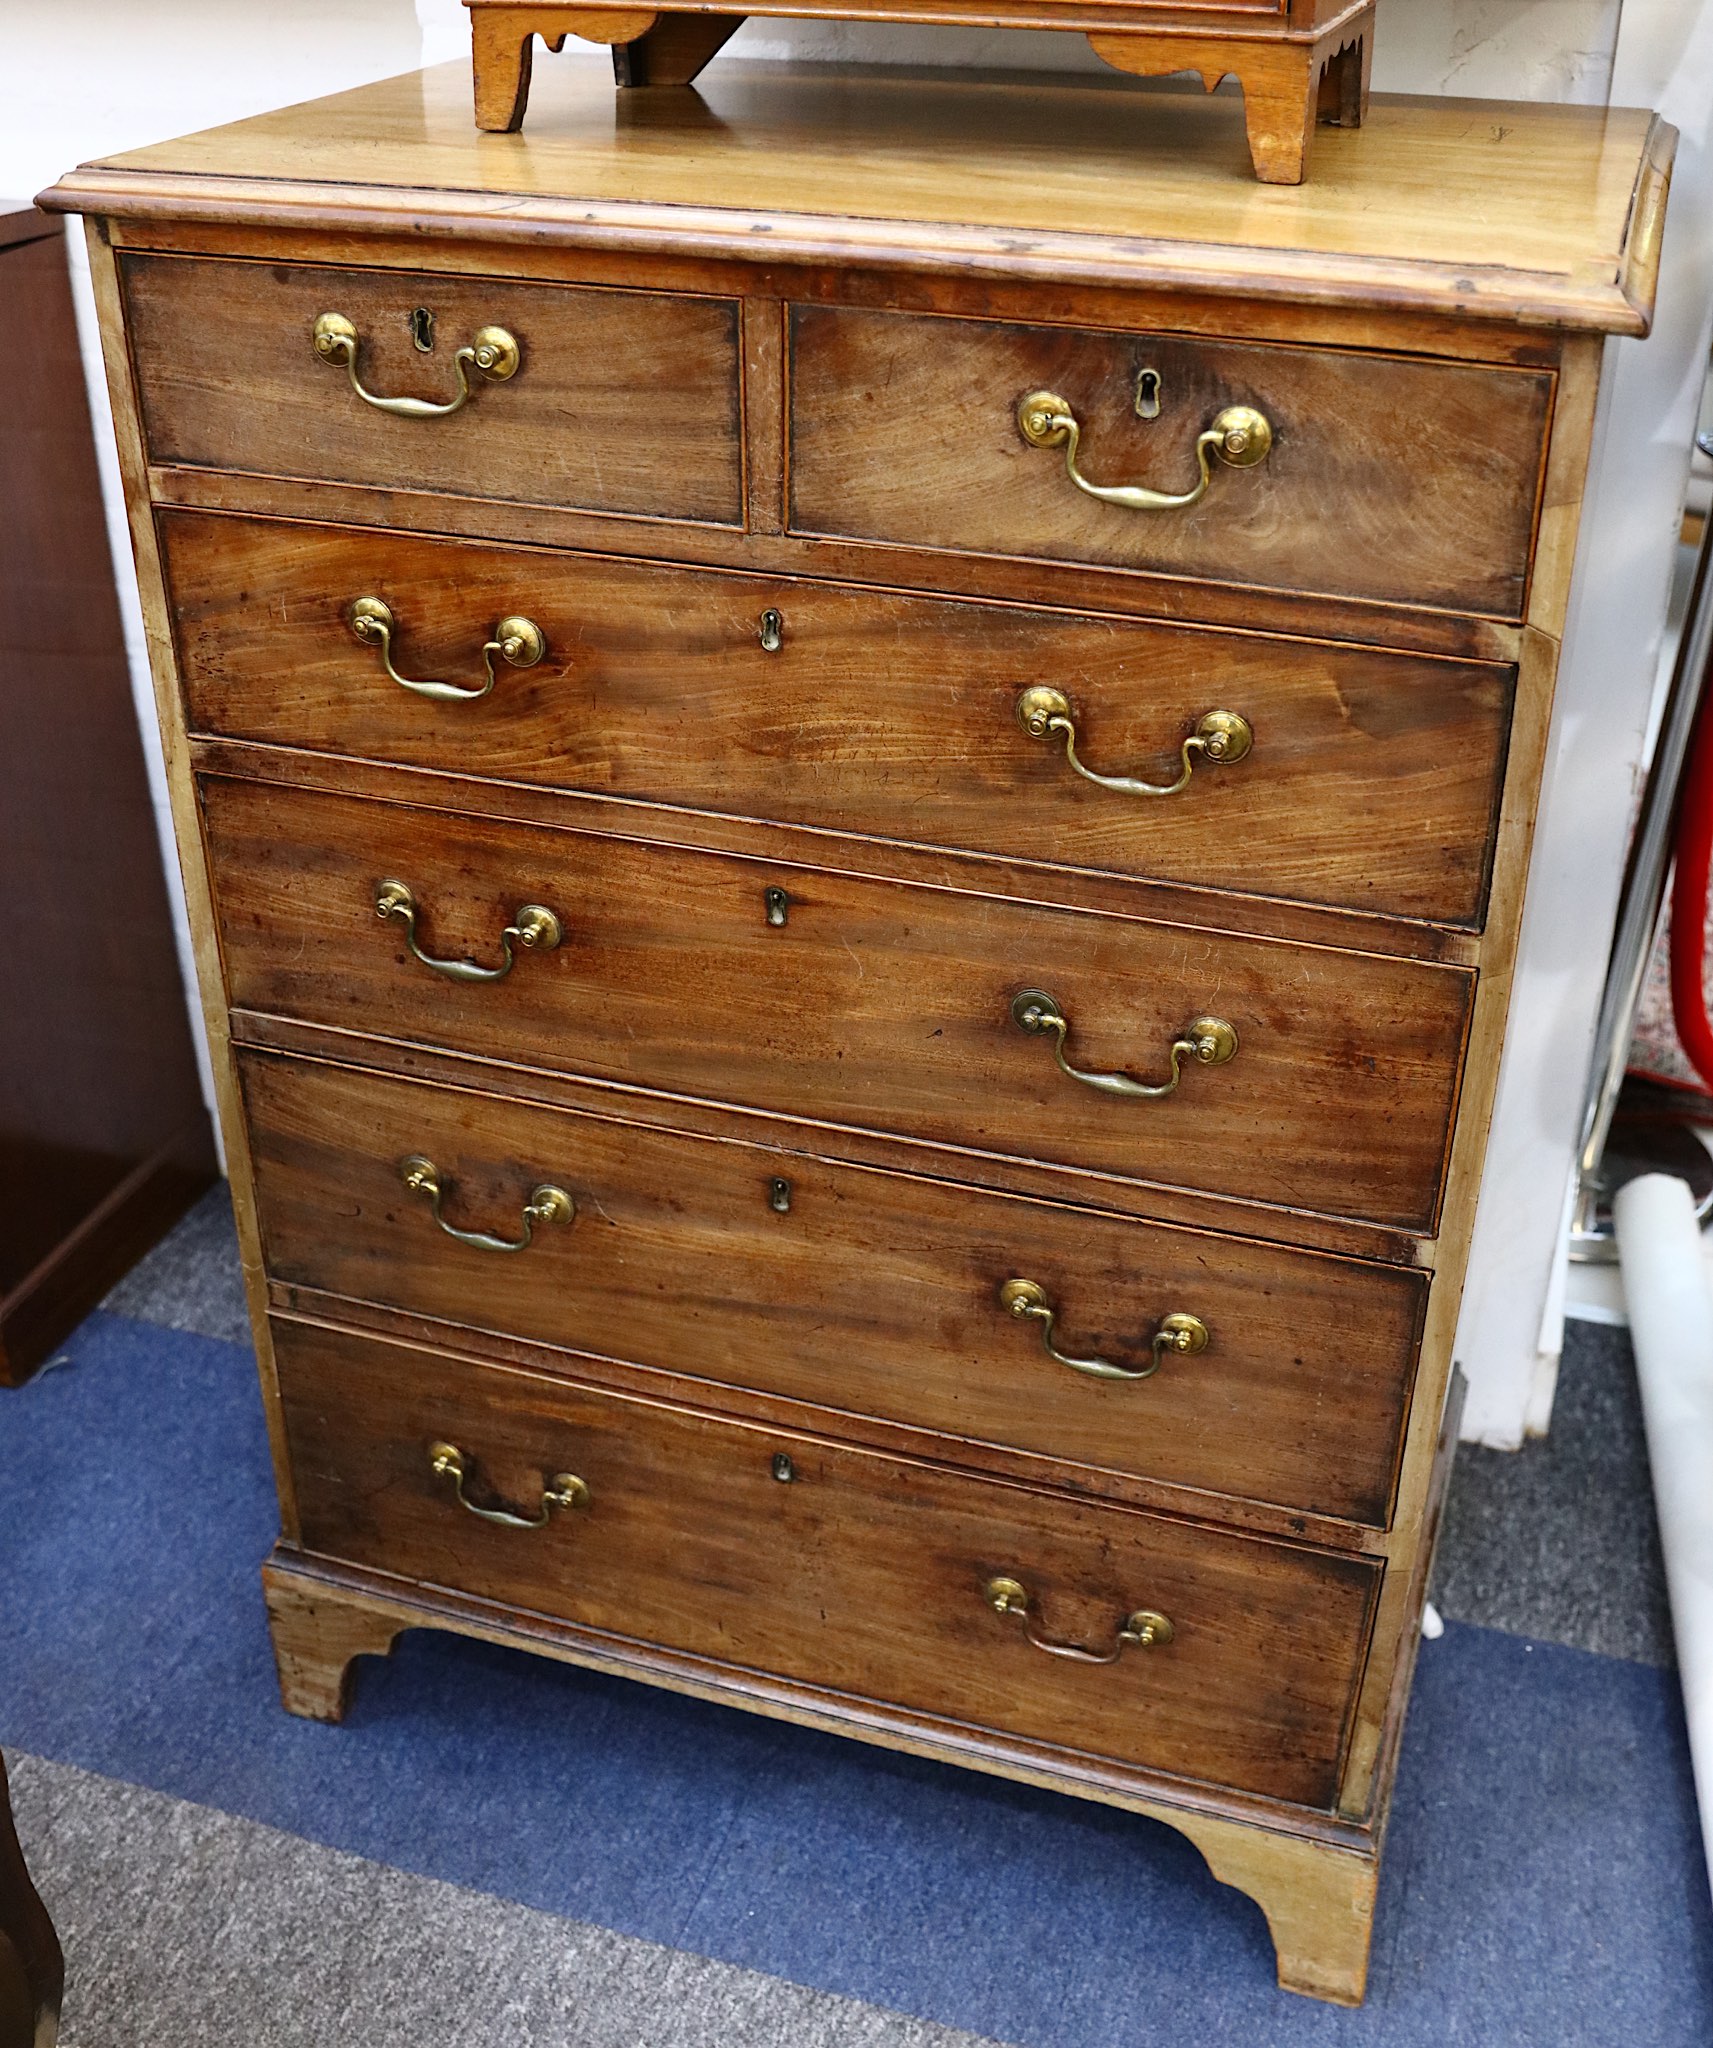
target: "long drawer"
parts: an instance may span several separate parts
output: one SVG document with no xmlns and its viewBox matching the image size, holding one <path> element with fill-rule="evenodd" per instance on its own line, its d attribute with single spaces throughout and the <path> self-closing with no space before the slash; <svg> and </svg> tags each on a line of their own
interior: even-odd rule
<svg viewBox="0 0 1713 2048">
<path fill-rule="evenodd" d="M 190 726 L 196 731 L 553 786 L 1466 926 L 1482 921 L 1515 671 L 1359 648 L 441 541 L 181 513 L 161 520 Z M 1232 713 L 1252 736 L 1241 758 L 1219 761 L 1202 745 L 1203 723 Z M 491 652 L 501 621 L 523 617 L 542 637 L 528 667 Z M 1075 772 L 1066 741 L 1094 774 L 1172 788 L 1191 742 L 1189 780 L 1171 796 L 1095 786 Z M 1050 721 L 1040 738 L 1025 723 L 1039 703 Z"/>
<path fill-rule="evenodd" d="M 202 786 L 224 962 L 233 1006 L 797 1116 L 1414 1229 L 1430 1228 L 1436 1215 L 1474 978 L 1467 971 L 1141 921 L 218 777 Z M 1060 1071 L 1060 1058 L 1082 1072 L 1173 1092 L 1157 1098 L 1121 1096 Z M 481 982 L 446 974 L 502 967 L 504 978 Z"/>
<path fill-rule="evenodd" d="M 1380 1573 L 1373 1563 L 972 1477 L 953 1471 L 289 1321 L 275 1322 L 275 1340 L 293 1480 L 307 1549 L 571 1621 L 595 1631 L 1069 1750 L 1318 1807 L 1330 1806 Z M 469 1505 L 544 1526 L 502 1526 L 466 1510 Z M 1046 1654 L 1030 1636 L 1086 1655 Z"/>
<path fill-rule="evenodd" d="M 791 326 L 790 473 L 793 530 L 992 555 L 1127 567 L 1234 584 L 1429 606 L 1513 619 L 1523 615 L 1553 389 L 1551 372 L 1177 336 L 934 318 L 838 307 L 795 306 Z M 1182 494 L 1199 483 L 1198 440 L 1231 407 L 1260 411 L 1272 430 L 1269 451 L 1252 430 L 1238 465 L 1209 452 L 1209 486 L 1198 503 L 1173 509 L 1136 508 L 1091 497 L 1066 472 L 1070 453 L 1088 483 Z M 1033 445 L 1020 424 L 1022 402 L 1039 394 L 1065 408 L 1029 417 L 1075 421 L 1077 445 L 1055 430 Z"/>
<path fill-rule="evenodd" d="M 697 1136 L 251 1052 L 240 1058 L 268 1270 L 272 1279 L 492 1331 L 1061 1460 L 1379 1526 L 1386 1520 L 1427 1288 L 1427 1277 L 780 1152 L 738 1139 Z M 571 1213 L 537 1223 L 524 1212 L 540 1185 L 562 1189 Z M 1012 1309 L 1004 1291 L 1012 1281 L 1032 1282 L 1051 1321 Z M 470 1236 L 529 1242 L 511 1258 Z M 427 1160 L 433 1181 L 405 1182 L 410 1160 Z"/>
<path fill-rule="evenodd" d="M 121 266 L 145 434 L 153 462 L 670 519 L 741 525 L 743 468 L 737 301 L 414 272 L 129 255 Z M 515 368 L 498 378 L 457 359 L 496 327 L 516 345 Z M 407 417 L 365 401 L 352 379 L 376 398 L 445 407 L 470 390 L 457 411 L 437 418 Z M 315 340 L 323 316 L 336 316 L 350 331 L 349 346 L 324 353 Z"/>
</svg>

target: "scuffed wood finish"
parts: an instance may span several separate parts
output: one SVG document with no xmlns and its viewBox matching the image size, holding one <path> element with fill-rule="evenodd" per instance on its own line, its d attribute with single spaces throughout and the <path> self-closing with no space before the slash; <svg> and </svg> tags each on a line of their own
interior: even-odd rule
<svg viewBox="0 0 1713 2048">
<path fill-rule="evenodd" d="M 1279 1987 L 1340 2005 L 1360 2006 L 1365 1994 L 1380 1867 L 1375 1858 L 1280 1832 L 1257 1829 L 1215 1831 L 1193 1825 L 1185 1830 L 1203 1853 L 1214 1878 L 1251 1896 L 1263 1909 L 1275 1947 Z"/>
<path fill-rule="evenodd" d="M 321 267 L 200 262 L 138 255 L 121 264 L 149 454 L 156 463 L 299 477 L 686 521 L 742 524 L 740 381 L 737 302 L 727 299 L 520 285 L 509 281 Z M 310 339 L 317 317 L 342 312 L 359 330 L 358 374 L 372 393 L 446 403 L 458 392 L 453 356 L 485 326 L 504 327 L 520 345 L 521 367 L 503 383 L 471 372 L 472 397 L 456 415 L 428 420 L 390 415 L 362 402 L 341 366 L 322 361 Z M 413 342 L 412 314 L 420 307 L 433 315 L 434 349 L 423 354 Z"/>
<path fill-rule="evenodd" d="M 1116 334 L 799 306 L 792 317 L 790 446 L 792 530 L 1002 556 L 1027 556 L 1177 573 L 1209 580 L 1460 609 L 1511 620 L 1522 617 L 1552 389 L 1549 374 L 1333 352 L 1186 341 L 1168 334 Z M 1018 401 L 1041 389 L 1064 398 L 1082 427 L 1079 466 L 1092 482 L 1183 492 L 1196 481 L 1195 439 L 1227 405 L 1258 407 L 1275 428 L 1273 452 L 1254 468 L 1216 462 L 1208 495 L 1189 510 L 1137 511 L 1094 501 L 1067 477 L 1063 449 L 1031 447 L 1018 429 Z M 1160 418 L 1137 418 L 1138 374 L 1151 367 L 1160 377 Z"/>
<path fill-rule="evenodd" d="M 253 1053 L 241 1059 L 270 1274 L 275 1280 L 740 1388 L 761 1388 L 852 1417 L 867 1415 L 1084 1465 L 1376 1525 L 1386 1521 L 1427 1276 L 1316 1258 L 1215 1235 L 1164 1228 L 731 1142 L 712 1141 Z M 998 1299 L 1011 1276 L 1037 1279 L 1058 1308 L 1058 1348 L 1146 1371 L 1160 1318 L 1177 1310 L 1197 1314 L 1212 1333 L 1205 1352 L 1166 1359 L 1151 1379 L 1123 1384 L 1074 1373 L 1047 1357 L 1036 1324 L 1015 1322 Z M 496 1255 L 447 1238 L 400 1181 L 401 1160 L 428 1155 L 443 1174 L 448 1221 L 509 1236 L 535 1184 L 561 1185 L 577 1205 L 569 1226 L 543 1229 L 497 1280 Z M 1328 1298 L 1338 1300 L 1336 1333 L 1326 1326 Z"/>
<path fill-rule="evenodd" d="M 1313 1807 L 1329 1804 L 1378 1573 L 1372 1563 L 1220 1532 L 1059 1495 L 1001 1486 L 818 1438 L 760 1429 L 307 1325 L 279 1322 L 275 1333 L 307 1549 L 639 1640 L 935 1716 Z M 1097 1668 L 1044 1654 L 982 1597 L 996 1574 L 1028 1585 L 1044 1635 L 1105 1655 L 1132 1611 L 1157 1609 L 1173 1621 L 1175 1640 Z M 470 1499 L 530 1516 L 559 1472 L 583 1480 L 590 1498 L 534 1531 L 495 1526 L 465 1512 L 429 1460 L 437 1440 L 463 1451 Z"/>
<path fill-rule="evenodd" d="M 234 1006 L 867 1129 L 1233 1195 L 1240 1200 L 1432 1228 L 1473 985 L 1465 972 L 788 867 L 213 779 L 202 793 L 230 997 Z M 1170 1047 L 1193 1019 L 1211 1012 L 1235 1026 L 1240 1049 L 1226 1066 L 1187 1065 L 1178 1092 L 1162 1100 L 1118 1100 L 1061 1075 L 1049 1039 L 1020 1031 L 1009 1006 L 1024 989 L 1043 989 L 1065 1006 L 1072 1063 L 1161 1082 Z M 418 898 L 420 945 L 440 956 L 496 963 L 500 935 L 522 904 L 544 904 L 562 920 L 564 942 L 552 952 L 522 953 L 503 982 L 454 982 L 411 959 L 401 927 L 376 917 L 377 886 L 396 877 Z M 768 924 L 767 888 L 788 895 L 785 924 Z"/>
<path fill-rule="evenodd" d="M 1267 893 L 1474 928 L 1481 920 L 1512 692 L 1508 671 L 1251 635 L 1199 633 L 1073 614 L 919 600 L 822 586 L 267 523 L 168 515 L 161 523 L 192 730 L 807 825 L 820 829 L 994 852 L 1029 861 Z M 1163 800 L 1094 789 L 1071 771 L 1060 743 L 1031 741 L 1015 716 L 1020 691 L 1047 682 L 1071 698 L 1083 758 L 1100 771 L 1172 782 L 1182 741 L 1216 707 L 1242 712 L 1257 735 L 1251 755 L 1230 768 L 1199 764 L 1187 791 Z M 540 625 L 549 651 L 535 668 L 508 670 L 480 702 L 428 701 L 399 688 L 348 626 L 353 599 L 379 595 L 399 621 L 393 654 L 401 673 L 475 687 L 484 679 L 479 651 L 501 617 L 520 612 Z M 764 651 L 759 619 L 771 607 L 783 617 L 783 645 Z"/>
<path fill-rule="evenodd" d="M 1376 96 L 1362 130 L 1327 129 L 1317 140 L 1317 176 L 1294 192 L 1259 194 L 1248 176 L 1241 100 L 1150 92 L 1122 80 L 989 78 L 968 74 L 861 76 L 834 67 L 731 63 L 708 70 L 692 100 L 619 96 L 592 67 L 547 66 L 530 129 L 500 150 L 470 124 L 468 69 L 456 63 L 116 157 L 66 178 L 43 198 L 50 207 L 174 224 L 230 222 L 254 231 L 404 233 L 418 252 L 442 240 L 483 245 L 482 267 L 502 269 L 512 250 L 622 250 L 629 266 L 669 257 L 855 269 L 1031 286 L 1047 299 L 1083 288 L 1161 288 L 1239 302 L 1238 329 L 1280 305 L 1357 308 L 1369 334 L 1400 314 L 1448 318 L 1500 348 L 1522 328 L 1645 333 L 1657 278 L 1659 221 L 1676 132 L 1643 110 Z"/>
<path fill-rule="evenodd" d="M 382 1617 L 346 1602 L 321 1598 L 301 1581 L 263 1568 L 263 1583 L 282 1703 L 288 1713 L 335 1724 L 343 1719 L 348 1703 L 353 1664 L 358 1655 L 389 1655 L 400 1629 Z"/>
</svg>

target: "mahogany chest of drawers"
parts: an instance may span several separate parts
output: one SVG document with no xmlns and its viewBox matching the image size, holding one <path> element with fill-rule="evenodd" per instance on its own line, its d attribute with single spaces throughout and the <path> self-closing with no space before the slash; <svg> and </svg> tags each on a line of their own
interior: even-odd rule
<svg viewBox="0 0 1713 2048">
<path fill-rule="evenodd" d="M 1328 137 L 1315 183 L 1265 204 L 1226 168 L 1234 106 L 1108 89 L 731 69 L 690 94 L 630 96 L 565 69 L 516 138 L 474 134 L 459 68 L 402 80 L 74 173 L 49 201 L 87 214 L 278 1471 L 283 1535 L 264 1573 L 287 1706 L 337 1719 L 351 1662 L 413 1626 L 450 1627 L 1117 1804 L 1176 1826 L 1268 1912 L 1284 1984 L 1346 2002 L 1361 1997 L 1382 1834 L 1455 1419 L 1453 1333 L 1502 1036 L 1604 338 L 1647 327 L 1672 136 L 1643 114 L 1378 102 L 1366 130 Z"/>
</svg>

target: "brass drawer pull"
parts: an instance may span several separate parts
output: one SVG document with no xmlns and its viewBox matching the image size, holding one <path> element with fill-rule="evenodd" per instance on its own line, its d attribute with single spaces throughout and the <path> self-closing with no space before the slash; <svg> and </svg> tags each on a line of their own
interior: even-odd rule
<svg viewBox="0 0 1713 2048">
<path fill-rule="evenodd" d="M 1083 1374 L 1101 1379 L 1132 1382 L 1148 1379 L 1159 1370 L 1165 1354 L 1193 1355 L 1205 1350 L 1210 1340 L 1208 1327 L 1196 1316 L 1178 1311 L 1161 1318 L 1152 1340 L 1152 1363 L 1140 1369 L 1128 1369 L 1098 1357 L 1073 1357 L 1058 1350 L 1053 1341 L 1056 1310 L 1044 1287 L 1028 1278 L 1010 1278 L 1000 1285 L 999 1303 L 1018 1321 L 1033 1319 L 1039 1323 L 1043 1347 L 1052 1361 Z"/>
<path fill-rule="evenodd" d="M 507 330 L 496 326 L 483 326 L 471 343 L 457 350 L 453 358 L 459 388 L 452 400 L 435 402 L 406 397 L 384 398 L 365 389 L 358 374 L 359 336 L 355 325 L 343 314 L 329 312 L 318 316 L 312 326 L 313 349 L 323 362 L 346 369 L 352 389 L 366 404 L 392 415 L 421 419 L 444 417 L 459 411 L 473 394 L 469 374 L 472 367 L 484 378 L 500 383 L 516 375 L 521 359 L 519 344 Z"/>
<path fill-rule="evenodd" d="M 423 951 L 417 936 L 418 906 L 412 890 L 404 882 L 389 878 L 378 886 L 374 906 L 377 917 L 384 921 L 395 918 L 404 923 L 408 948 L 419 962 L 448 978 L 463 982 L 492 982 L 504 978 L 514 966 L 514 943 L 524 949 L 545 952 L 557 948 L 563 937 L 561 922 L 551 910 L 539 904 L 522 904 L 501 935 L 502 964 L 487 968 L 474 961 L 438 957 Z"/>
<path fill-rule="evenodd" d="M 590 1489 L 580 1477 L 566 1472 L 554 1475 L 544 1487 L 540 1512 L 533 1516 L 525 1516 L 503 1509 L 481 1507 L 470 1500 L 463 1489 L 469 1466 L 463 1452 L 455 1445 L 444 1441 L 429 1445 L 430 1469 L 437 1478 L 450 1478 L 457 1501 L 466 1511 L 490 1523 L 526 1530 L 546 1528 L 553 1509 L 570 1510 L 585 1507 L 590 1503 Z"/>
<path fill-rule="evenodd" d="M 565 1190 L 549 1183 L 536 1186 L 523 1210 L 523 1235 L 516 1239 L 504 1239 L 486 1232 L 466 1230 L 448 1223 L 441 1210 L 446 1188 L 434 1163 L 423 1155 L 413 1155 L 400 1162 L 399 1173 L 407 1190 L 428 1198 L 435 1222 L 443 1232 L 460 1243 L 484 1250 L 508 1253 L 521 1252 L 531 1244 L 537 1223 L 570 1223 L 575 1217 L 575 1204 Z"/>
<path fill-rule="evenodd" d="M 439 701 L 472 701 L 487 696 L 496 682 L 495 657 L 518 669 L 532 667 L 542 660 L 548 648 L 540 628 L 527 618 L 513 615 L 500 620 L 482 650 L 487 679 L 483 685 L 469 687 L 405 677 L 394 666 L 391 645 L 397 619 L 389 606 L 379 597 L 368 595 L 357 598 L 347 610 L 347 623 L 358 641 L 378 649 L 385 672 L 394 683 L 408 691 Z"/>
<path fill-rule="evenodd" d="M 1105 1654 L 1040 1637 L 1029 1624 L 1030 1596 L 1026 1587 L 1014 1577 L 998 1576 L 985 1583 L 982 1596 L 1001 1616 L 1014 1615 L 1021 1619 L 1028 1642 L 1046 1654 L 1088 1664 L 1107 1665 L 1117 1661 L 1126 1647 L 1163 1647 L 1174 1640 L 1175 1628 L 1168 1616 L 1153 1610 L 1135 1610 L 1122 1620 L 1113 1649 Z"/>
<path fill-rule="evenodd" d="M 1253 730 L 1243 715 L 1223 710 L 1210 711 L 1200 719 L 1194 732 L 1183 740 L 1180 751 L 1181 773 L 1170 784 L 1152 784 L 1138 779 L 1102 775 L 1088 768 L 1078 756 L 1076 727 L 1068 697 L 1050 686 L 1032 686 L 1019 693 L 1014 706 L 1018 723 L 1031 738 L 1045 741 L 1057 736 L 1064 738 L 1067 761 L 1077 774 L 1097 786 L 1120 794 L 1144 797 L 1170 797 L 1189 786 L 1198 754 L 1212 764 L 1241 762 L 1253 745 Z"/>
<path fill-rule="evenodd" d="M 1036 391 L 1020 399 L 1017 409 L 1018 428 L 1030 446 L 1045 448 L 1064 447 L 1068 477 L 1080 490 L 1101 501 L 1140 511 L 1166 511 L 1193 507 L 1207 494 L 1211 479 L 1211 457 L 1216 454 L 1228 466 L 1245 469 L 1265 461 L 1273 444 L 1273 429 L 1266 415 L 1250 407 L 1234 406 L 1222 410 L 1194 444 L 1200 474 L 1197 483 L 1183 493 L 1167 493 L 1136 485 L 1094 485 L 1077 467 L 1081 428 L 1067 401 L 1052 392 Z"/>
<path fill-rule="evenodd" d="M 1020 1029 L 1029 1035 L 1053 1035 L 1056 1063 L 1069 1078 L 1102 1092 L 1128 1098 L 1157 1099 L 1174 1094 L 1180 1082 L 1182 1062 L 1188 1057 L 1205 1066 L 1220 1066 L 1233 1059 L 1239 1047 L 1234 1027 L 1217 1017 L 1197 1017 L 1170 1046 L 1170 1078 L 1161 1084 L 1141 1084 L 1124 1074 L 1078 1070 L 1065 1057 L 1065 1041 L 1070 1027 L 1055 998 L 1041 990 L 1027 989 L 1013 997 L 1010 1016 Z"/>
</svg>

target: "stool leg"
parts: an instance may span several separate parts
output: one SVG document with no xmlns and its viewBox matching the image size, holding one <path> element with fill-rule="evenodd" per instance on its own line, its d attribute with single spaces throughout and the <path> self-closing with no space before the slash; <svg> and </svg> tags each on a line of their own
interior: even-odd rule
<svg viewBox="0 0 1713 2048">
<path fill-rule="evenodd" d="M 1320 54 L 1312 45 L 1231 41 L 1214 37 L 1157 33 L 1123 34 L 1090 33 L 1088 42 L 1102 60 L 1134 75 L 1159 76 L 1188 71 L 1198 72 L 1210 93 L 1225 75 L 1235 76 L 1243 90 L 1248 141 L 1255 176 L 1264 183 L 1299 184 L 1305 175 L 1309 142 L 1317 116 L 1320 88 Z"/>
<path fill-rule="evenodd" d="M 621 87 L 687 87 L 744 22 L 744 14 L 727 15 L 662 13 L 652 28 L 632 42 L 612 45 L 615 82 Z"/>
</svg>

